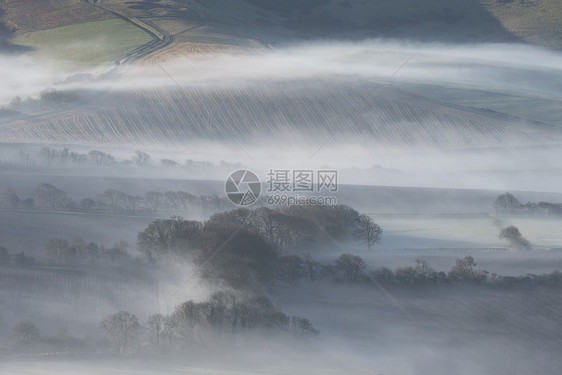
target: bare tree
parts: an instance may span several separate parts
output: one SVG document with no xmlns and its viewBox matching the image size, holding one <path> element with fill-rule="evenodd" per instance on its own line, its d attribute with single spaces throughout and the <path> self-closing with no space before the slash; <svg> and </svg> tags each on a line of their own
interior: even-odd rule
<svg viewBox="0 0 562 375">
<path fill-rule="evenodd" d="M 257 225 L 260 231 L 269 242 L 276 245 L 276 237 L 275 233 L 276 231 L 277 225 L 275 217 L 280 214 L 276 211 L 268 207 L 261 207 L 255 210 L 255 215 L 258 221 Z"/>
<path fill-rule="evenodd" d="M 34 191 L 34 198 L 37 205 L 52 209 L 74 209 L 76 205 L 67 195 L 65 192 L 50 184 L 44 183 L 38 186 Z"/>
<path fill-rule="evenodd" d="M 204 311 L 205 305 L 189 300 L 176 307 L 173 314 L 173 318 L 177 324 L 176 331 L 183 340 L 187 342 L 195 340 L 198 334 L 199 329 L 204 319 L 205 314 Z"/>
<path fill-rule="evenodd" d="M 182 210 L 185 212 L 191 207 L 193 207 L 196 198 L 194 195 L 184 191 L 178 191 L 176 194 L 176 198 L 179 205 L 181 205 Z"/>
<path fill-rule="evenodd" d="M 152 210 L 152 211 L 156 212 L 157 210 L 160 206 L 163 200 L 163 194 L 159 192 L 155 191 L 150 191 L 145 194 L 144 199 L 146 203 Z"/>
<path fill-rule="evenodd" d="M 173 209 L 173 210 L 177 210 L 179 207 L 180 201 L 177 193 L 173 191 L 166 191 L 164 195 L 166 199 L 166 206 Z"/>
<path fill-rule="evenodd" d="M 158 313 L 150 316 L 147 321 L 147 325 L 151 334 L 151 339 L 158 348 L 162 338 L 165 332 L 166 328 L 166 324 L 167 318 L 163 315 Z"/>
<path fill-rule="evenodd" d="M 9 187 L 4 190 L 3 195 L 3 201 L 7 203 L 9 207 L 14 208 L 18 207 L 21 203 L 21 199 L 18 196 L 13 188 Z"/>
<path fill-rule="evenodd" d="M 150 163 L 151 159 L 150 155 L 145 152 L 138 150 L 135 153 L 134 162 L 139 166 L 148 166 Z"/>
<path fill-rule="evenodd" d="M 187 254 L 192 248 L 195 240 L 201 229 L 201 223 L 197 221 L 193 221 L 185 220 L 179 217 L 173 217 L 170 219 L 160 220 L 156 220 L 149 224 L 147 228 L 138 234 L 137 241 L 137 245 L 138 249 L 150 258 L 153 259 L 163 255 L 174 255 L 179 256 Z"/>
<path fill-rule="evenodd" d="M 279 278 L 284 281 L 288 283 L 294 283 L 302 279 L 304 273 L 303 260 L 297 255 L 287 255 L 279 258 Z"/>
<path fill-rule="evenodd" d="M 125 353 L 129 351 L 130 347 L 136 338 L 136 334 L 140 326 L 137 317 L 134 315 L 124 311 L 120 311 L 108 316 L 101 321 L 101 326 L 108 334 L 112 340 L 115 348 L 118 353 Z"/>
<path fill-rule="evenodd" d="M 93 211 L 97 209 L 98 203 L 94 200 L 90 198 L 85 198 L 81 200 L 79 206 L 80 210 L 85 211 Z"/>
<path fill-rule="evenodd" d="M 28 349 L 35 343 L 39 340 L 40 336 L 39 330 L 37 328 L 33 323 L 27 321 L 23 321 L 15 325 L 9 337 L 9 342 L 12 346 L 22 348 Z"/>
<path fill-rule="evenodd" d="M 357 238 L 362 241 L 366 243 L 369 251 L 371 250 L 374 245 L 380 241 L 383 231 L 381 227 L 373 221 L 373 219 L 367 215 L 361 214 L 356 220 L 356 228 L 354 233 Z"/>
<path fill-rule="evenodd" d="M 522 207 L 522 205 L 518 199 L 512 194 L 506 192 L 506 193 L 499 195 L 494 202 L 493 205 L 494 208 L 498 214 L 512 214 L 518 209 Z"/>
<path fill-rule="evenodd" d="M 303 272 L 305 276 L 308 280 L 313 281 L 317 280 L 323 277 L 323 268 L 321 264 L 311 259 L 310 255 L 306 254 L 303 261 Z"/>
<path fill-rule="evenodd" d="M 114 157 L 109 154 L 96 150 L 91 150 L 87 155 L 88 159 L 94 162 L 96 166 L 107 166 L 112 165 L 116 163 Z"/>
<path fill-rule="evenodd" d="M 114 189 L 107 189 L 101 196 L 103 202 L 111 207 L 112 212 L 117 212 L 122 207 L 124 203 L 126 203 L 127 196 L 124 192 Z"/>
<path fill-rule="evenodd" d="M 319 334 L 318 330 L 316 330 L 308 319 L 299 317 L 291 317 L 291 323 L 290 327 L 293 334 L 299 337 L 313 337 Z"/>
<path fill-rule="evenodd" d="M 530 242 L 525 238 L 522 235 L 517 227 L 513 226 L 509 226 L 502 229 L 499 235 L 500 238 L 509 240 L 512 246 L 518 249 L 530 250 L 531 246 Z"/>
<path fill-rule="evenodd" d="M 48 89 L 50 90 L 45 90 L 40 93 L 40 99 L 45 102 L 52 106 L 57 107 L 70 101 L 69 96 L 65 92 L 58 90 L 52 89 Z"/>
<path fill-rule="evenodd" d="M 416 259 L 415 266 L 400 267 L 396 270 L 395 275 L 396 279 L 399 283 L 406 284 L 419 284 L 417 285 L 425 284 L 437 281 L 437 273 L 431 268 L 426 260 Z"/>
<path fill-rule="evenodd" d="M 70 259 L 70 246 L 67 240 L 59 239 L 52 239 L 47 242 L 46 248 L 46 252 L 47 260 L 49 263 L 61 265 L 67 263 Z"/>
<path fill-rule="evenodd" d="M 125 198 L 125 204 L 127 208 L 127 210 L 134 214 L 140 206 L 142 202 L 142 198 L 140 196 L 136 195 L 126 195 Z"/>
<path fill-rule="evenodd" d="M 344 276 L 347 281 L 355 283 L 359 280 L 361 276 L 366 270 L 366 264 L 364 260 L 360 257 L 349 253 L 345 253 L 336 259 L 336 269 L 343 272 Z"/>
<path fill-rule="evenodd" d="M 23 100 L 21 96 L 16 96 L 12 98 L 10 102 L 10 107 L 15 108 L 16 108 L 20 107 L 23 102 Z"/>
<path fill-rule="evenodd" d="M 176 161 L 169 159 L 161 159 L 160 162 L 162 166 L 167 167 L 176 167 L 179 165 Z"/>
<path fill-rule="evenodd" d="M 476 263 L 472 256 L 467 256 L 462 259 L 457 259 L 455 265 L 449 273 L 449 277 L 454 280 L 465 282 L 471 284 L 477 284 L 485 281 L 488 273 L 485 271 L 480 271 L 475 269 Z"/>
<path fill-rule="evenodd" d="M 209 302 L 209 307 L 207 319 L 209 323 L 209 325 L 219 332 L 222 332 L 228 317 L 228 304 L 232 297 L 231 295 L 225 292 L 216 292 L 211 295 Z"/>
</svg>

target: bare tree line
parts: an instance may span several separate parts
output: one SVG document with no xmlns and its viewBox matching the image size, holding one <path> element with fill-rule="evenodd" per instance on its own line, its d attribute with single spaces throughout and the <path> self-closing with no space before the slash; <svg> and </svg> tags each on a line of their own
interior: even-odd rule
<svg viewBox="0 0 562 375">
<path fill-rule="evenodd" d="M 135 194 L 129 194 L 123 191 L 111 188 L 93 198 L 85 198 L 77 202 L 68 196 L 66 192 L 49 183 L 42 183 L 37 186 L 32 193 L 32 197 L 20 198 L 13 188 L 4 189 L 2 200 L 0 202 L 0 207 L 16 209 L 31 209 L 54 210 L 74 212 L 123 214 L 134 215 L 153 215 L 166 213 L 185 214 L 195 212 L 199 213 L 206 212 L 215 212 L 226 209 L 229 205 L 228 199 L 212 195 L 195 195 L 185 191 L 149 191 L 141 195 Z"/>
<path fill-rule="evenodd" d="M 72 337 L 64 326 L 59 328 L 55 336 L 42 336 L 40 331 L 32 322 L 24 321 L 17 323 L 9 334 L 6 341 L 0 344 L 0 352 L 22 355 L 47 352 L 62 353 L 76 352 L 83 353 L 113 353 L 121 355 L 137 353 L 142 354 L 179 354 L 203 350 L 207 342 L 227 341 L 236 336 L 244 336 L 254 334 L 263 334 L 270 335 L 274 333 L 299 338 L 311 338 L 320 334 L 307 318 L 287 315 L 265 295 L 238 294 L 233 292 L 222 291 L 213 293 L 208 300 L 201 302 L 187 301 L 176 306 L 172 313 L 166 315 L 158 313 L 149 316 L 144 324 L 140 323 L 136 315 L 126 311 L 119 311 L 108 315 L 101 320 L 100 327 L 104 335 L 93 339 Z"/>
<path fill-rule="evenodd" d="M 513 194 L 506 192 L 507 193 L 500 194 L 493 203 L 492 206 L 498 216 L 522 215 L 537 216 L 562 216 L 562 203 L 554 203 L 542 201 L 538 202 L 539 203 L 533 202 L 521 203 Z"/>
<path fill-rule="evenodd" d="M 0 164 L 13 165 L 28 167 L 36 166 L 57 168 L 60 167 L 66 167 L 70 168 L 74 167 L 107 168 L 115 167 L 128 168 L 182 168 L 188 170 L 206 169 L 207 170 L 219 168 L 231 170 L 243 167 L 239 164 L 231 164 L 223 161 L 218 164 L 204 161 L 197 161 L 189 159 L 183 162 L 167 158 L 156 160 L 147 152 L 140 150 L 136 150 L 130 158 L 121 159 L 109 153 L 95 149 L 87 152 L 78 152 L 65 147 L 61 148 L 43 147 L 38 151 L 32 152 L 20 150 L 10 158 L 12 159 L 0 160 Z"/>
</svg>

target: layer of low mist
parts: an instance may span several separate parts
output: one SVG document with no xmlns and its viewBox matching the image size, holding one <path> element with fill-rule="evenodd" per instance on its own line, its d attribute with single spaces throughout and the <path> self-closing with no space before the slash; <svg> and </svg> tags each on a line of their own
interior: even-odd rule
<svg viewBox="0 0 562 375">
<path fill-rule="evenodd" d="M 505 44 L 453 45 L 374 40 L 354 43 L 328 42 L 273 49 L 249 55 L 233 54 L 198 55 L 152 66 L 116 67 L 78 74 L 60 69 L 56 61 L 28 61 L 25 56 L 0 58 L 0 73 L 4 77 L 0 93 L 0 141 L 1 145 L 0 189 L 13 188 L 23 199 L 32 196 L 36 184 L 51 182 L 75 199 L 94 198 L 110 187 L 139 197 L 150 190 L 165 191 L 189 190 L 193 194 L 222 194 L 227 165 L 254 169 L 265 183 L 269 169 L 338 168 L 341 201 L 372 215 L 383 227 L 383 239 L 371 254 L 355 245 L 314 255 L 317 260 L 329 264 L 344 250 L 364 255 L 369 269 L 404 267 L 423 256 L 438 271 L 447 272 L 463 254 L 481 255 L 477 263 L 491 272 L 518 276 L 551 272 L 560 267 L 555 217 L 535 219 L 520 216 L 495 224 L 489 214 L 498 192 L 515 191 L 522 202 L 559 199 L 559 195 L 536 192 L 562 192 L 562 170 L 560 166 L 562 135 L 556 104 L 562 101 L 562 54 L 526 45 Z M 258 335 L 250 341 L 234 339 L 231 349 L 216 348 L 203 340 L 198 348 L 185 354 L 189 363 L 161 357 L 154 361 L 101 355 L 99 361 L 52 361 L 47 365 L 19 361 L 17 356 L 0 365 L 0 372 L 30 374 L 72 372 L 88 374 L 113 373 L 263 373 L 476 374 L 555 373 L 559 368 L 559 295 L 557 287 L 438 285 L 431 287 L 397 287 L 389 291 L 376 284 L 345 284 L 336 279 L 325 282 L 264 286 L 270 298 L 289 314 L 307 316 L 321 333 L 315 340 L 294 342 Z M 100 336 L 100 319 L 119 310 L 129 310 L 143 321 L 162 306 L 165 314 L 187 299 L 202 301 L 222 286 L 204 282 L 191 264 L 128 274 L 126 267 L 79 268 L 42 264 L 47 240 L 81 238 L 108 246 L 124 238 L 130 245 L 132 257 L 141 255 L 135 249 L 136 234 L 165 211 L 147 215 L 40 211 L 14 206 L 0 211 L 1 243 L 13 254 L 23 251 L 38 258 L 38 268 L 7 265 L 0 267 L 0 337 L 6 337 L 17 321 L 32 320 L 45 335 L 53 336 L 64 325 L 77 337 Z M 43 145 L 87 152 L 96 148 L 113 154 L 119 162 L 107 168 L 33 163 L 25 155 L 35 155 Z M 455 88 L 475 95 L 488 91 L 504 95 L 503 111 L 480 107 L 473 101 L 441 101 L 423 91 Z M 543 122 L 509 112 L 510 96 L 540 102 L 551 112 Z M 505 225 L 517 225 L 536 248 L 529 252 L 515 251 L 497 233 Z M 152 162 L 137 166 L 131 157 L 137 149 L 153 155 Z M 192 172 L 188 160 L 222 166 Z M 178 165 L 164 169 L 161 159 L 172 160 Z M 357 184 L 390 186 L 370 189 Z M 200 219 L 192 212 L 186 212 L 187 219 Z"/>
<path fill-rule="evenodd" d="M 533 107 L 531 100 L 551 103 L 551 118 L 556 118 L 556 101 L 562 99 L 562 58 L 558 52 L 525 45 L 487 44 L 457 47 L 453 45 L 375 40 L 355 43 L 329 42 L 288 47 L 249 55 L 210 54 L 172 60 L 158 66 L 116 67 L 105 73 L 73 75 L 57 70 L 55 61 L 31 62 L 22 57 L 3 57 L 0 69 L 6 78 L 0 92 L 0 102 L 22 115 L 6 116 L 0 134 L 0 140 L 6 142 L 34 142 L 64 145 L 80 144 L 99 147 L 141 149 L 155 153 L 168 152 L 170 158 L 217 162 L 239 163 L 262 172 L 270 168 L 329 167 L 341 169 L 347 183 L 418 186 L 559 191 L 558 147 L 536 148 L 540 144 L 557 144 L 562 138 L 558 123 L 540 123 L 503 113 L 474 108 L 469 103 L 454 105 L 425 98 L 418 88 L 410 93 L 407 85 L 424 83 L 429 91 L 452 86 L 475 94 L 490 91 L 529 97 L 529 112 Z M 52 107 L 38 98 L 47 89 L 68 94 L 68 101 Z M 14 97 L 22 98 L 21 104 L 14 104 Z"/>
<path fill-rule="evenodd" d="M 377 81 L 438 83 L 496 90 L 506 90 L 560 97 L 560 69 L 562 58 L 559 52 L 523 44 L 479 44 L 459 46 L 455 45 L 392 41 L 383 39 L 352 43 L 332 42 L 299 45 L 252 54 L 212 54 L 178 58 L 161 65 L 171 78 L 157 66 L 151 67 L 120 68 L 127 71 L 127 78 L 118 80 L 96 80 L 86 83 L 89 88 L 107 88 L 117 90 L 146 89 L 192 83 L 214 85 L 229 83 L 242 86 L 247 81 L 281 81 L 305 79 L 319 77 L 325 78 L 346 77 Z M 57 61 L 26 61 L 25 57 L 4 56 L 1 61 L 1 71 L 15 73 L 5 76 L 6 80 L 0 93 L 0 102 L 7 103 L 15 96 L 37 96 L 39 92 L 51 85 L 61 88 L 83 87 L 85 83 L 64 83 L 64 79 L 77 74 L 57 70 Z"/>
</svg>

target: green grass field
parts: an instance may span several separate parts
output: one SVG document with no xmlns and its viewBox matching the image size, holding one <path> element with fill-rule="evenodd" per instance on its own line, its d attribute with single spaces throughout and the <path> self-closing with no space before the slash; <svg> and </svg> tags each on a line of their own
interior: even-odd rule
<svg viewBox="0 0 562 375">
<path fill-rule="evenodd" d="M 62 61 L 68 65 L 89 66 L 97 66 L 112 63 L 120 56 L 150 41 L 151 37 L 140 29 L 120 19 L 107 19 L 109 20 L 96 21 L 66 26 L 40 31 L 27 33 L 17 38 L 16 43 L 31 47 L 36 49 L 30 53 L 34 59 L 41 57 L 47 57 Z"/>
</svg>

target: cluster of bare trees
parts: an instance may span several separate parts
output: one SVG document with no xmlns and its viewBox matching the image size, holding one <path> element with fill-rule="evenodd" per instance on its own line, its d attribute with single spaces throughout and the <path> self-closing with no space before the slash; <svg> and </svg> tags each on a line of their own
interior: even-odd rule
<svg viewBox="0 0 562 375">
<path fill-rule="evenodd" d="M 531 250 L 531 245 L 529 241 L 525 238 L 523 236 L 517 227 L 512 225 L 502 229 L 500 232 L 499 237 L 503 239 L 507 239 L 512 247 L 518 250 Z"/>
<path fill-rule="evenodd" d="M 24 252 L 16 253 L 10 253 L 6 247 L 0 246 L 0 264 L 9 264 L 22 265 L 26 266 L 35 264 L 36 260 L 33 256 L 26 256 Z"/>
<path fill-rule="evenodd" d="M 203 232 L 234 231 L 238 229 L 253 233 L 265 241 L 278 252 L 301 250 L 309 250 L 317 248 L 334 248 L 336 243 L 352 240 L 357 240 L 365 243 L 368 249 L 372 249 L 375 243 L 380 241 L 382 234 L 382 229 L 369 216 L 360 214 L 349 206 L 341 205 L 334 206 L 295 206 L 275 208 L 265 207 L 260 207 L 254 210 L 242 208 L 225 212 L 216 213 L 203 223 L 185 220 L 175 217 L 165 220 L 158 220 L 150 224 L 139 236 L 138 248 L 152 258 L 169 253 L 180 255 L 191 251 L 189 244 L 194 244 L 197 237 Z M 177 243 L 174 247 L 168 244 Z"/>
<path fill-rule="evenodd" d="M 288 283 L 294 283 L 301 280 L 315 281 L 322 279 L 331 273 L 331 269 L 313 260 L 308 253 L 304 258 L 297 255 L 288 255 L 279 257 L 278 278 L 282 281 Z"/>
<path fill-rule="evenodd" d="M 74 239 L 73 241 L 58 238 L 49 240 L 46 246 L 46 263 L 53 265 L 63 265 L 67 266 L 80 265 L 121 265 L 125 266 L 135 264 L 135 260 L 128 251 L 129 244 L 124 240 L 117 241 L 112 248 L 105 248 L 102 244 L 101 246 L 93 242 L 87 243 L 81 238 Z"/>
<path fill-rule="evenodd" d="M 351 283 L 355 283 L 363 280 L 367 270 L 367 265 L 362 257 L 349 253 L 344 253 L 337 258 L 333 264 L 322 264 L 312 259 L 309 253 L 303 257 L 296 255 L 289 255 L 280 257 L 278 272 L 278 278 L 282 281 L 288 283 L 295 283 L 303 280 L 312 282 L 328 278 L 332 278 L 338 280 L 344 280 Z"/>
<path fill-rule="evenodd" d="M 456 260 L 454 265 L 449 272 L 437 271 L 432 268 L 426 260 L 420 259 L 416 260 L 414 265 L 410 266 L 398 267 L 394 272 L 385 267 L 372 271 L 368 270 L 365 262 L 361 257 L 351 254 L 342 254 L 333 265 L 319 266 L 327 269 L 323 274 L 332 276 L 334 280 L 355 283 L 378 283 L 384 285 L 420 286 L 425 285 L 452 285 L 456 284 L 477 285 L 493 285 L 497 286 L 514 285 L 531 285 L 558 286 L 562 285 L 562 273 L 558 271 L 539 275 L 531 274 L 515 277 L 498 275 L 479 268 L 475 260 L 471 255 Z"/>
<path fill-rule="evenodd" d="M 456 260 L 454 265 L 449 272 L 437 271 L 432 268 L 426 260 L 420 259 L 416 259 L 414 266 L 399 267 L 393 272 L 387 268 L 383 268 L 369 273 L 365 279 L 368 282 L 376 281 L 384 284 L 413 285 L 432 285 L 457 283 L 475 285 L 485 283 L 488 277 L 488 272 L 477 268 L 477 264 L 472 256 L 468 256 Z"/>
<path fill-rule="evenodd" d="M 77 238 L 71 241 L 59 238 L 55 238 L 48 241 L 45 247 L 45 263 L 49 265 L 65 266 L 96 265 L 112 265 L 136 267 L 147 267 L 139 258 L 135 258 L 128 252 L 129 246 L 126 240 L 117 241 L 112 247 L 107 248 L 94 242 L 87 243 L 81 238 Z M 0 265 L 7 264 L 25 266 L 37 265 L 35 257 L 25 255 L 24 251 L 17 253 L 10 253 L 7 248 L 0 246 Z"/>
<path fill-rule="evenodd" d="M 9 208 L 28 209 L 60 210 L 74 212 L 103 213 L 113 213 L 135 215 L 152 215 L 162 213 L 216 212 L 227 208 L 229 204 L 226 198 L 220 198 L 216 195 L 201 195 L 197 196 L 184 191 L 168 191 L 164 192 L 154 191 L 149 191 L 143 195 L 129 194 L 119 190 L 110 188 L 95 198 L 84 198 L 79 203 L 75 201 L 64 191 L 51 184 L 41 183 L 33 190 L 33 197 L 21 199 L 13 188 L 8 188 L 3 192 L 2 206 Z"/>
<path fill-rule="evenodd" d="M 151 155 L 141 150 L 136 150 L 130 158 L 121 160 L 110 154 L 99 150 L 93 150 L 84 153 L 65 148 L 42 147 L 39 151 L 32 153 L 22 150 L 20 150 L 11 163 L 23 166 L 66 167 L 82 167 L 105 168 L 111 167 L 130 168 L 184 168 L 191 171 L 202 170 L 208 170 L 216 168 L 231 170 L 242 168 L 241 164 L 231 164 L 224 162 L 217 164 L 201 161 L 187 160 L 183 163 L 170 159 L 153 160 Z M 57 92 L 47 92 L 45 98 L 54 103 L 60 96 Z M 16 111 L 5 109 L 0 109 L 0 117 L 4 111 L 6 116 L 19 113 Z"/>
<path fill-rule="evenodd" d="M 18 155 L 19 163 L 28 166 L 34 165 L 47 166 L 81 166 L 104 167 L 109 167 L 118 165 L 118 163 L 114 156 L 105 152 L 97 150 L 92 150 L 86 153 L 81 153 L 65 148 L 58 149 L 49 147 L 42 147 L 37 153 L 33 154 L 20 150 Z"/>
<path fill-rule="evenodd" d="M 480 284 L 486 282 L 488 275 L 487 271 L 477 269 L 475 260 L 471 255 L 461 259 L 457 259 L 450 272 L 438 272 L 431 268 L 426 260 L 418 259 L 413 266 L 398 267 L 394 272 L 387 268 L 381 268 L 370 272 L 365 261 L 361 256 L 349 253 L 341 254 L 332 264 L 322 264 L 311 259 L 309 255 L 302 257 L 295 255 L 280 256 L 279 260 L 278 279 L 286 283 L 297 283 L 301 281 L 315 281 L 329 278 L 337 282 L 360 283 L 366 283 L 379 282 L 385 284 L 408 285 L 441 284 L 461 283 L 470 284 Z M 494 274 L 494 278 L 499 277 Z"/>
<path fill-rule="evenodd" d="M 79 338 L 70 336 L 67 327 L 59 327 L 54 335 L 44 335 L 36 325 L 29 321 L 21 321 L 14 326 L 7 336 L 6 340 L 0 343 L 0 353 L 5 353 L 21 355 L 33 355 L 39 353 L 51 352 L 60 353 L 71 353 L 98 352 L 103 350 L 104 346 L 103 340 L 91 338 Z"/>
<path fill-rule="evenodd" d="M 562 204 L 558 203 L 553 203 L 542 201 L 537 203 L 533 202 L 521 203 L 513 194 L 506 192 L 507 193 L 500 194 L 493 203 L 493 207 L 497 215 L 503 216 L 510 215 L 521 215 L 544 216 L 548 216 L 552 215 L 557 216 L 562 216 Z"/>
<path fill-rule="evenodd" d="M 187 301 L 177 306 L 171 314 L 167 315 L 157 313 L 150 316 L 144 326 L 140 325 L 135 315 L 122 311 L 111 315 L 103 319 L 101 325 L 114 345 L 114 350 L 119 353 L 131 352 L 138 349 L 138 344 L 144 341 L 159 352 L 183 351 L 200 343 L 214 339 L 224 339 L 230 336 L 255 332 L 261 332 L 265 333 L 273 331 L 287 332 L 299 337 L 313 337 L 319 333 L 306 318 L 285 315 L 266 295 L 251 295 L 241 296 L 231 292 L 216 292 L 207 301 L 201 302 Z"/>
<path fill-rule="evenodd" d="M 188 347 L 193 344 L 201 341 L 215 338 L 222 339 L 229 336 L 253 332 L 269 332 L 274 331 L 289 332 L 298 337 L 310 337 L 315 336 L 319 333 L 306 318 L 285 315 L 266 295 L 240 295 L 230 292 L 216 292 L 207 301 L 198 303 L 191 300 L 178 305 L 171 314 L 165 315 L 157 313 L 149 317 L 146 326 L 148 330 L 150 343 L 155 347 L 168 349 Z"/>
<path fill-rule="evenodd" d="M 385 285 L 401 285 L 405 286 L 465 284 L 473 285 L 486 284 L 505 284 L 507 280 L 525 282 L 532 280 L 535 284 L 562 285 L 562 274 L 556 271 L 550 274 L 540 275 L 528 275 L 524 278 L 513 278 L 491 274 L 485 270 L 480 269 L 472 256 L 467 256 L 456 260 L 455 264 L 449 272 L 437 271 L 432 268 L 426 260 L 420 259 L 416 260 L 414 265 L 399 267 L 394 271 L 385 267 L 370 271 L 364 259 L 360 256 L 349 253 L 341 254 L 332 264 L 321 264 L 311 259 L 308 255 L 303 258 L 297 255 L 282 256 L 279 261 L 278 276 L 281 281 L 288 283 L 297 283 L 303 281 L 315 281 L 327 278 L 337 282 L 358 283 L 379 283 Z"/>
<path fill-rule="evenodd" d="M 129 352 L 135 345 L 137 340 L 137 335 L 140 325 L 136 316 L 126 311 L 120 311 L 106 317 L 101 321 L 100 326 L 108 335 L 116 352 L 122 354 Z"/>
<path fill-rule="evenodd" d="M 20 351 L 22 350 L 25 352 L 31 352 L 40 340 L 40 333 L 36 326 L 32 323 L 28 321 L 22 321 L 15 325 L 11 333 L 8 337 L 8 340 L 7 344 L 9 349 Z"/>
<path fill-rule="evenodd" d="M 162 262 L 189 259 L 201 266 L 204 276 L 224 281 L 234 288 L 257 288 L 275 280 L 276 275 L 285 280 L 291 280 L 303 277 L 314 280 L 324 277 L 327 270 L 307 256 L 304 260 L 297 256 L 282 256 L 284 252 L 306 250 L 334 248 L 339 241 L 357 240 L 365 242 L 369 248 L 380 239 L 382 229 L 370 219 L 347 206 L 296 206 L 279 209 L 261 207 L 254 210 L 238 209 L 213 215 L 205 222 L 191 221 L 176 217 L 169 219 L 153 221 L 147 228 L 138 234 L 137 247 L 150 262 Z M 220 256 L 215 256 L 216 251 L 220 251 Z"/>
<path fill-rule="evenodd" d="M 101 195 L 97 201 L 91 200 L 83 200 L 80 205 L 87 210 L 110 210 L 111 212 L 148 213 L 154 214 L 160 212 L 184 213 L 195 212 L 214 212 L 226 209 L 229 205 L 226 198 L 220 198 L 216 195 L 196 195 L 183 191 L 167 191 L 163 193 L 158 191 L 149 191 L 143 195 L 130 195 L 115 189 L 108 189 Z"/>
<path fill-rule="evenodd" d="M 40 93 L 40 100 L 46 104 L 50 106 L 58 107 L 69 103 L 75 99 L 72 95 L 66 92 L 60 90 L 52 89 L 46 89 Z"/>
<path fill-rule="evenodd" d="M 201 302 L 187 301 L 175 307 L 171 314 L 156 313 L 150 316 L 144 324 L 140 323 L 136 315 L 126 311 L 119 311 L 103 318 L 100 323 L 100 327 L 103 331 L 107 340 L 98 339 L 93 343 L 69 336 L 66 328 L 59 329 L 55 337 L 43 337 L 37 327 L 29 321 L 24 321 L 15 325 L 8 337 L 5 349 L 9 351 L 24 354 L 35 352 L 66 351 L 79 350 L 83 352 L 107 352 L 108 347 L 113 352 L 118 354 L 145 353 L 185 353 L 213 340 L 228 340 L 233 337 L 251 334 L 263 334 L 271 338 L 271 333 L 286 334 L 300 338 L 317 336 L 318 332 L 307 318 L 295 316 L 288 316 L 265 295 L 239 295 L 232 292 L 215 292 L 207 301 Z"/>
</svg>

